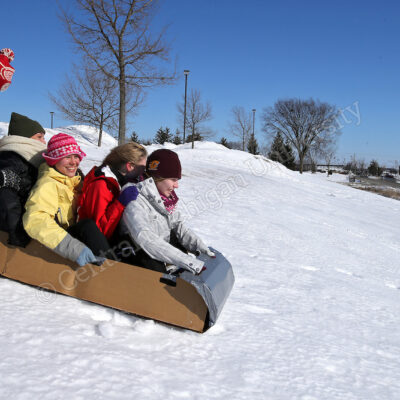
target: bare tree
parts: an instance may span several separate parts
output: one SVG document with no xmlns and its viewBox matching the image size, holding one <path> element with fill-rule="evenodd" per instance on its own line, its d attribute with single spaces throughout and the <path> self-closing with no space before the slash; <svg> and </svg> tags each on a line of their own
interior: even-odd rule
<svg viewBox="0 0 400 400">
<path fill-rule="evenodd" d="M 119 89 L 119 132 L 118 139 L 120 144 L 125 143 L 127 103 L 127 92 L 129 87 L 144 88 L 174 82 L 175 73 L 168 72 L 160 66 L 159 60 L 169 61 L 169 49 L 164 41 L 165 29 L 153 37 L 150 30 L 150 26 L 155 9 L 156 0 L 74 0 L 79 12 L 72 15 L 63 8 L 61 17 L 77 48 L 94 62 L 98 69 L 106 76 L 116 81 Z"/>
<path fill-rule="evenodd" d="M 333 158 L 334 158 L 337 149 L 336 144 L 337 135 L 331 135 L 327 132 L 322 133 L 322 134 L 315 138 L 314 142 L 311 144 L 308 155 L 311 160 L 311 164 L 316 167 L 318 161 L 324 160 L 327 165 L 329 175 L 330 166 Z"/>
<path fill-rule="evenodd" d="M 329 177 L 330 173 L 330 169 L 332 162 L 334 159 L 337 149 L 335 145 L 333 145 L 326 147 L 323 151 L 323 156 L 325 160 L 327 167 L 327 174 Z"/>
<path fill-rule="evenodd" d="M 317 171 L 317 167 L 320 157 L 320 153 L 321 155 L 319 148 L 316 146 L 310 146 L 310 147 L 307 153 L 304 158 L 303 171 L 306 170 L 306 171 L 311 170 L 312 173 L 315 173 Z"/>
<path fill-rule="evenodd" d="M 250 111 L 246 112 L 244 107 L 235 106 L 231 109 L 231 113 L 234 121 L 229 124 L 230 131 L 233 135 L 241 140 L 242 144 L 242 151 L 245 151 L 247 142 L 251 133 L 252 129 L 252 116 Z"/>
<path fill-rule="evenodd" d="M 265 108 L 262 115 L 263 129 L 266 134 L 274 136 L 279 132 L 284 136 L 293 148 L 297 150 L 299 161 L 300 174 L 303 172 L 303 167 L 304 159 L 313 143 L 319 138 L 326 138 L 324 139 L 334 142 L 340 133 L 341 133 L 337 122 L 338 112 L 335 106 L 320 101 L 295 99 L 289 99 L 285 100 L 278 100 L 273 107 Z"/>
<path fill-rule="evenodd" d="M 367 165 L 365 160 L 363 159 L 361 159 L 357 161 L 357 173 L 361 176 L 367 176 L 368 174 L 367 169 Z"/>
<path fill-rule="evenodd" d="M 213 135 L 210 129 L 203 126 L 203 123 L 212 119 L 212 109 L 209 102 L 203 103 L 201 99 L 201 95 L 200 91 L 192 89 L 187 99 L 186 118 L 186 128 L 190 133 L 187 138 L 187 142 L 192 141 L 192 145 L 195 140 L 202 140 Z M 184 102 L 177 105 L 180 123 L 183 125 L 184 117 Z"/>
<path fill-rule="evenodd" d="M 73 76 L 67 76 L 65 82 L 55 95 L 49 94 L 50 99 L 66 119 L 80 123 L 86 123 L 95 126 L 99 131 L 98 146 L 101 146 L 103 128 L 112 129 L 116 127 L 119 113 L 119 103 L 117 90 L 117 82 L 107 76 L 103 75 L 91 68 L 90 63 L 84 61 L 84 69 L 74 66 Z M 135 90 L 130 90 L 127 100 L 128 111 L 135 110 L 143 100 L 142 92 Z"/>
</svg>

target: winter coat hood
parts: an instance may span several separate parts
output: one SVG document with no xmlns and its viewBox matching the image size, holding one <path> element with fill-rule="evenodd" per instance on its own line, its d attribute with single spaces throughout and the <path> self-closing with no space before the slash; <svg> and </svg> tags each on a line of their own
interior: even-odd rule
<svg viewBox="0 0 400 400">
<path fill-rule="evenodd" d="M 115 175 L 108 166 L 103 167 L 93 167 L 83 181 L 82 193 L 79 199 L 78 214 L 80 220 L 85 219 L 91 219 L 95 221 L 99 229 L 107 238 L 111 238 L 119 222 L 125 207 L 120 203 L 118 199 L 120 192 L 120 186 Z"/>
<path fill-rule="evenodd" d="M 94 166 L 85 177 L 82 190 L 84 192 L 93 182 L 101 180 L 106 180 L 118 190 L 118 194 L 120 192 L 121 188 L 118 182 L 117 176 L 113 173 L 109 166 L 105 166 L 101 168 Z"/>
</svg>

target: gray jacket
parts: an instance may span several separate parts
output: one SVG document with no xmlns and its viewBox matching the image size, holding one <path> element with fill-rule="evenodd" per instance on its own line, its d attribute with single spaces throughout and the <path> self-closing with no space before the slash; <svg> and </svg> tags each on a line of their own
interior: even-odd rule
<svg viewBox="0 0 400 400">
<path fill-rule="evenodd" d="M 139 194 L 136 200 L 130 202 L 124 211 L 122 219 L 122 229 L 124 233 L 129 233 L 134 242 L 148 254 L 152 258 L 190 271 L 196 273 L 200 272 L 204 265 L 204 262 L 189 255 L 169 244 L 171 230 L 173 231 L 180 242 L 188 251 L 193 252 L 199 251 L 202 253 L 208 252 L 208 247 L 189 229 L 184 224 L 180 214 L 176 209 L 171 215 L 166 209 L 157 189 L 153 179 L 151 178 L 135 185 L 139 189 Z M 127 187 L 134 184 L 128 184 L 124 186 L 123 190 Z"/>
</svg>

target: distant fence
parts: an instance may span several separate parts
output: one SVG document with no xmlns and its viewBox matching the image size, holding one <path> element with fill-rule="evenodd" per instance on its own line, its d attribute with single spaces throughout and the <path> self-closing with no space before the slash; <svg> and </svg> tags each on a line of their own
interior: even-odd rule
<svg viewBox="0 0 400 400">
<path fill-rule="evenodd" d="M 308 171 L 312 169 L 315 166 L 316 169 L 326 169 L 328 168 L 328 164 L 318 164 L 304 163 L 303 165 L 303 169 L 306 171 Z M 343 164 L 329 164 L 329 169 L 343 169 L 345 165 Z"/>
</svg>

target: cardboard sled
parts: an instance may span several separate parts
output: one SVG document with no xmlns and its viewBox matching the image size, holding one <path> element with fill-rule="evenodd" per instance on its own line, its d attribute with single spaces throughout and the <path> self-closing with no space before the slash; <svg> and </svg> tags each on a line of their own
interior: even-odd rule
<svg viewBox="0 0 400 400">
<path fill-rule="evenodd" d="M 120 262 L 108 260 L 101 266 L 89 264 L 79 268 L 75 263 L 68 261 L 34 240 L 25 248 L 14 247 L 7 244 L 7 234 L 0 232 L 0 275 L 18 281 L 52 291 L 138 315 L 202 333 L 215 323 L 233 286 L 234 278 L 230 263 L 218 251 L 216 259 L 211 259 L 206 256 L 200 256 L 206 261 L 207 269 L 197 276 L 185 271 L 176 277 Z"/>
</svg>

